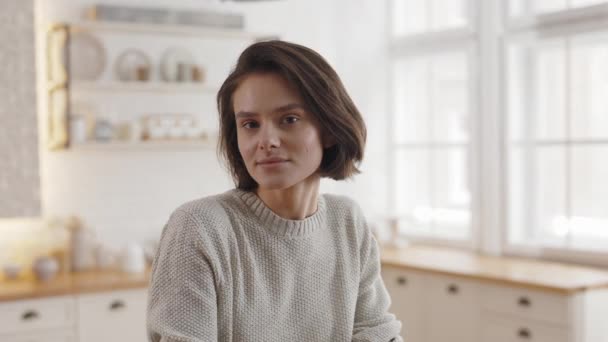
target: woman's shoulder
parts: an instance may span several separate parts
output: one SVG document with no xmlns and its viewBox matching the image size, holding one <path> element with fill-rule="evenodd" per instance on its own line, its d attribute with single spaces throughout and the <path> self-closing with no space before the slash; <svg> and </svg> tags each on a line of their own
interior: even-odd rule
<svg viewBox="0 0 608 342">
<path fill-rule="evenodd" d="M 221 193 L 207 196 L 185 202 L 175 209 L 175 212 L 182 212 L 187 214 L 203 224 L 207 223 L 218 224 L 216 223 L 228 222 L 229 218 L 228 212 L 231 211 L 238 210 L 238 206 L 236 202 L 238 198 L 238 190 L 232 189 Z"/>
<path fill-rule="evenodd" d="M 359 205 L 355 200 L 350 197 L 346 195 L 334 194 L 326 193 L 322 195 L 325 201 L 327 208 L 331 210 L 340 210 L 344 211 L 345 210 L 349 213 L 358 213 L 361 209 Z"/>
</svg>

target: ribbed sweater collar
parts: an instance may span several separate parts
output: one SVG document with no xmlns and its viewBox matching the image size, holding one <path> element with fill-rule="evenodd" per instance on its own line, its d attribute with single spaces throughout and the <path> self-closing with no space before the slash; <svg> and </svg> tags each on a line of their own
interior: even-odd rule
<svg viewBox="0 0 608 342">
<path fill-rule="evenodd" d="M 260 225 L 272 233 L 281 237 L 300 237 L 307 236 L 325 225 L 325 218 L 326 204 L 324 196 L 319 194 L 317 204 L 317 211 L 312 215 L 301 220 L 292 220 L 281 217 L 272 211 L 254 192 L 244 191 L 239 189 L 235 189 L 236 194 L 254 214 Z"/>
</svg>

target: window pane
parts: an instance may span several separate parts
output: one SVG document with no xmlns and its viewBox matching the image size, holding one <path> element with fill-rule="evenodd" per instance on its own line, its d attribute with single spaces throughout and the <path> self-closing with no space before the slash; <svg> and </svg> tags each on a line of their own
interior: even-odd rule
<svg viewBox="0 0 608 342">
<path fill-rule="evenodd" d="M 535 89 L 537 95 L 535 109 L 536 119 L 535 125 L 536 139 L 566 139 L 565 117 L 566 91 L 566 80 L 565 75 L 566 67 L 565 46 L 563 42 L 553 42 L 540 45 L 536 59 L 536 85 Z"/>
<path fill-rule="evenodd" d="M 576 38 L 572 40 L 571 75 L 572 82 L 570 88 L 572 108 L 571 120 L 572 124 L 572 137 L 581 139 L 608 138 L 608 33 L 603 33 L 596 35 Z"/>
<path fill-rule="evenodd" d="M 403 59 L 395 63 L 394 84 L 395 95 L 394 100 L 395 119 L 393 127 L 393 140 L 397 143 L 420 142 L 467 142 L 469 134 L 469 97 L 468 56 L 462 52 L 437 55 L 432 57 Z M 429 120 L 433 120 L 433 127 L 429 127 Z"/>
<path fill-rule="evenodd" d="M 541 14 L 551 12 L 560 11 L 605 3 L 608 3 L 608 0 L 510 0 L 509 4 L 510 8 L 509 13 L 510 16 L 516 16 L 537 14 Z"/>
<path fill-rule="evenodd" d="M 535 226 L 538 230 L 539 237 L 544 239 L 544 244 L 551 244 L 554 238 L 558 238 L 560 242 L 563 242 L 563 238 L 567 232 L 563 227 L 559 219 L 565 214 L 567 209 L 566 202 L 566 175 L 565 150 L 563 146 L 557 146 L 555 147 L 537 147 L 535 150 L 534 161 L 535 167 L 534 171 L 531 191 L 533 191 L 535 202 L 532 204 L 535 209 Z"/>
<path fill-rule="evenodd" d="M 395 111 L 393 129 L 393 140 L 397 143 L 429 141 L 429 118 L 430 110 L 429 106 L 430 102 L 429 81 L 429 61 L 425 59 L 406 59 L 395 62 L 394 87 L 394 109 Z"/>
<path fill-rule="evenodd" d="M 468 121 L 469 115 L 469 89 L 467 59 L 467 54 L 460 52 L 457 53 L 445 54 L 434 57 L 432 61 L 432 71 L 431 75 L 432 89 L 431 98 L 428 100 L 432 103 L 433 137 L 433 141 L 448 142 L 464 142 L 468 139 L 469 133 L 469 125 Z"/>
<path fill-rule="evenodd" d="M 563 245 L 568 231 L 564 226 L 562 218 L 566 215 L 567 210 L 566 199 L 566 177 L 565 148 L 561 146 L 546 147 L 536 146 L 534 147 L 514 147 L 510 153 L 509 196 L 509 214 L 510 238 L 519 243 L 539 243 L 543 245 Z"/>
<path fill-rule="evenodd" d="M 434 234 L 446 237 L 459 238 L 463 239 L 468 237 L 470 230 L 471 217 L 470 210 L 470 194 L 468 153 L 465 146 L 443 149 L 437 149 L 433 151 L 433 162 L 432 199 L 433 207 L 429 209 L 429 214 L 432 220 Z"/>
<path fill-rule="evenodd" d="M 465 26 L 467 22 L 467 0 L 452 0 L 448 1 L 442 0 L 433 0 L 429 1 L 425 1 L 431 5 L 431 29 L 436 31 L 448 28 L 461 27 Z"/>
<path fill-rule="evenodd" d="M 604 3 L 608 3 L 608 1 L 604 0 L 569 0 L 571 5 L 571 7 L 581 7 L 586 6 L 599 4 Z"/>
<path fill-rule="evenodd" d="M 507 80 L 508 84 L 509 130 L 509 135 L 512 140 L 563 140 L 567 138 L 566 115 L 567 94 L 566 89 L 566 65 L 565 42 L 556 40 L 534 44 L 514 44 L 508 48 L 508 71 Z"/>
<path fill-rule="evenodd" d="M 514 243 L 527 242 L 530 235 L 529 227 L 531 226 L 530 221 L 532 216 L 530 203 L 531 195 L 526 191 L 530 177 L 526 177 L 531 171 L 531 165 L 527 160 L 530 156 L 530 149 L 526 149 L 519 147 L 514 147 L 509 151 L 508 192 L 508 241 Z"/>
<path fill-rule="evenodd" d="M 577 146 L 572 148 L 571 168 L 572 200 L 572 213 L 567 222 L 572 234 L 573 243 L 578 243 L 586 246 L 593 241 L 608 247 L 608 183 L 606 179 L 608 175 L 608 146 Z"/>
<path fill-rule="evenodd" d="M 392 0 L 393 28 L 393 34 L 397 36 L 423 32 L 428 30 L 428 7 L 425 0 Z"/>
<path fill-rule="evenodd" d="M 392 5 L 393 35 L 398 36 L 414 34 L 432 31 L 438 31 L 466 26 L 468 17 L 467 13 L 469 0 L 452 0 L 448 1 L 442 0 L 392 0 Z"/>
<path fill-rule="evenodd" d="M 400 223 L 400 228 L 403 233 L 412 234 L 429 234 L 431 222 L 428 212 L 428 208 L 430 208 L 430 180 L 429 153 L 427 149 L 400 149 L 395 152 L 395 186 L 394 195 L 396 214 L 401 218 Z"/>
<path fill-rule="evenodd" d="M 520 140 L 529 140 L 533 138 L 529 132 L 530 124 L 528 107 L 531 102 L 531 84 L 530 80 L 531 70 L 533 66 L 531 49 L 514 45 L 510 45 L 507 49 L 507 76 L 506 74 L 507 86 L 508 132 L 511 141 Z"/>
<path fill-rule="evenodd" d="M 565 0 L 535 0 L 534 2 L 533 0 L 534 6 L 534 12 L 536 13 L 540 13 L 553 11 L 562 10 L 567 8 L 567 1 Z"/>
</svg>

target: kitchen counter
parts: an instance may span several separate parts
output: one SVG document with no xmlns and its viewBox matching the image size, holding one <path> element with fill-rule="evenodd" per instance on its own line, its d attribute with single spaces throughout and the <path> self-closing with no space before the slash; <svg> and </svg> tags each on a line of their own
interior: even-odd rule
<svg viewBox="0 0 608 342">
<path fill-rule="evenodd" d="M 594 288 L 608 288 L 608 271 L 591 268 L 558 263 L 519 258 L 487 256 L 463 250 L 441 247 L 434 247 L 414 245 L 403 248 L 381 247 L 381 261 L 383 265 L 390 265 L 407 269 L 446 275 L 456 276 L 506 285 L 511 285 L 561 293 L 571 293 Z"/>
<path fill-rule="evenodd" d="M 0 302 L 63 295 L 88 293 L 137 288 L 144 288 L 148 286 L 151 269 L 148 267 L 144 273 L 138 274 L 129 274 L 118 271 L 111 270 L 103 271 L 90 271 L 64 274 L 60 274 L 47 282 L 42 282 L 36 281 L 31 277 L 15 280 L 4 280 L 0 281 Z"/>
<path fill-rule="evenodd" d="M 595 288 L 608 287 L 608 271 L 572 265 L 518 258 L 486 256 L 471 252 L 452 248 L 412 245 L 401 249 L 381 247 L 381 261 L 383 265 L 388 265 L 425 272 L 468 278 L 507 285 L 512 285 L 563 293 L 570 293 Z M 29 277 L 15 281 L 0 280 L 0 302 L 63 295 L 102 292 L 115 290 L 147 287 L 151 270 L 149 266 L 143 274 L 129 274 L 118 271 L 91 271 L 68 274 L 61 274 L 47 282 L 38 282 Z"/>
</svg>

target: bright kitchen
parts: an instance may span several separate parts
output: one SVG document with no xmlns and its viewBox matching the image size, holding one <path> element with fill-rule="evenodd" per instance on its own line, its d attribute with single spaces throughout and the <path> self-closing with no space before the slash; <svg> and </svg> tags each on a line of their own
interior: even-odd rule
<svg viewBox="0 0 608 342">
<path fill-rule="evenodd" d="M 218 124 L 215 94 L 242 50 L 255 41 L 277 38 L 305 45 L 320 53 L 335 68 L 367 124 L 367 141 L 361 174 L 348 181 L 321 180 L 321 192 L 346 195 L 359 202 L 380 249 L 383 280 L 392 300 L 390 311 L 403 323 L 401 334 L 405 341 L 505 342 L 509 341 L 608 342 L 608 181 L 608 23 L 607 0 L 176 0 L 129 1 L 69 0 L 5 0 L 0 3 L 1 80 L 0 109 L 0 341 L 145 341 L 146 290 L 160 233 L 173 210 L 185 202 L 235 187 L 215 152 Z"/>
</svg>

